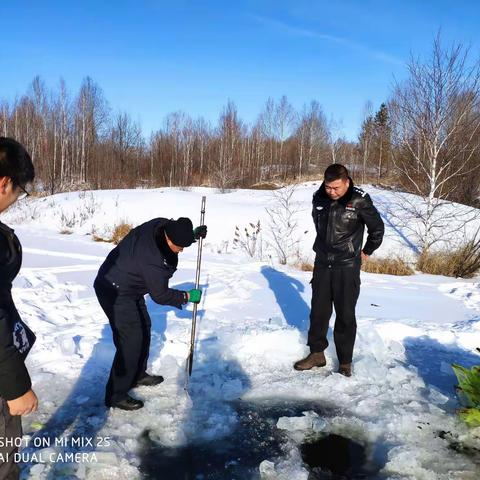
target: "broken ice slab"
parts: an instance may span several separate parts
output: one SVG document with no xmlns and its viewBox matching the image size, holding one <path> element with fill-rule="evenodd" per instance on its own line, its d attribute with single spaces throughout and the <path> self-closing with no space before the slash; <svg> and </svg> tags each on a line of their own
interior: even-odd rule
<svg viewBox="0 0 480 480">
<path fill-rule="evenodd" d="M 283 430 L 294 432 L 295 431 L 320 431 L 324 430 L 327 424 L 316 412 L 312 411 L 306 411 L 308 412 L 303 412 L 303 416 L 299 417 L 280 417 L 277 422 L 277 428 Z"/>
</svg>

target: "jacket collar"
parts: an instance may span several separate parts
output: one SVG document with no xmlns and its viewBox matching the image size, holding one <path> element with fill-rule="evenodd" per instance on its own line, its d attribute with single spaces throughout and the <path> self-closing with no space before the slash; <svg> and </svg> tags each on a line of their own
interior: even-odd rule
<svg viewBox="0 0 480 480">
<path fill-rule="evenodd" d="M 0 231 L 2 231 L 9 235 L 13 235 L 14 234 L 14 230 L 2 222 L 0 222 Z"/>
<path fill-rule="evenodd" d="M 164 226 L 158 226 L 155 232 L 155 240 L 156 244 L 162 255 L 169 265 L 176 267 L 178 263 L 178 255 L 170 249 L 166 240 Z"/>
<path fill-rule="evenodd" d="M 347 191 L 344 196 L 339 199 L 338 202 L 345 206 L 351 201 L 353 193 L 354 185 L 353 180 L 349 176 L 350 183 L 349 187 Z M 325 185 L 324 181 L 314 195 L 314 201 L 322 200 L 326 199 L 333 203 L 333 200 L 326 194 Z"/>
</svg>

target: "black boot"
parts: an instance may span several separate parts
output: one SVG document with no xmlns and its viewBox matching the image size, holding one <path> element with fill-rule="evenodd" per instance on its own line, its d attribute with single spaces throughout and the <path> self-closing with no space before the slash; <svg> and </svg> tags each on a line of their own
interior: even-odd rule
<svg viewBox="0 0 480 480">
<path fill-rule="evenodd" d="M 352 364 L 350 363 L 346 363 L 348 364 L 340 364 L 339 367 L 338 373 L 346 377 L 351 377 L 352 375 Z"/>
<path fill-rule="evenodd" d="M 107 407 L 119 408 L 120 409 L 129 411 L 141 409 L 144 405 L 144 403 L 140 400 L 135 399 L 127 395 L 127 397 L 121 400 L 115 402 L 107 403 Z"/>
<path fill-rule="evenodd" d="M 163 376 L 151 375 L 145 373 L 136 383 L 133 387 L 146 386 L 154 386 L 159 384 L 163 382 L 164 380 Z"/>
</svg>

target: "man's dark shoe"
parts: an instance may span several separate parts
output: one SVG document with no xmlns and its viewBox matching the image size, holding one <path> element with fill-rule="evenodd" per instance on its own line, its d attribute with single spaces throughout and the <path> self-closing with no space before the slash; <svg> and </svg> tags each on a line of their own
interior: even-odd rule
<svg viewBox="0 0 480 480">
<path fill-rule="evenodd" d="M 129 411 L 141 409 L 144 405 L 144 403 L 140 400 L 135 399 L 129 396 L 127 396 L 127 397 L 121 400 L 115 402 L 107 403 L 107 406 L 120 409 Z"/>
<path fill-rule="evenodd" d="M 342 375 L 347 377 L 351 377 L 352 375 L 352 364 L 350 363 L 347 364 L 340 364 L 338 373 L 339 372 Z"/>
<path fill-rule="evenodd" d="M 294 364 L 294 369 L 299 371 L 308 370 L 314 367 L 324 367 L 326 364 L 326 360 L 325 356 L 323 352 L 313 352 L 315 353 L 310 353 L 307 357 L 299 361 Z"/>
<path fill-rule="evenodd" d="M 145 373 L 136 383 L 133 387 L 148 386 L 154 386 L 159 384 L 163 382 L 164 380 L 163 376 L 151 375 Z"/>
</svg>

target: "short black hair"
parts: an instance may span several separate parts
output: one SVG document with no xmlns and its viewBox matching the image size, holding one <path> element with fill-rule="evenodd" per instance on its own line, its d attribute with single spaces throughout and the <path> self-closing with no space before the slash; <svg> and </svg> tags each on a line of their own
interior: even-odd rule
<svg viewBox="0 0 480 480">
<path fill-rule="evenodd" d="M 35 176 L 35 170 L 30 156 L 24 147 L 18 142 L 12 138 L 0 137 L 0 177 L 10 177 L 13 183 L 16 185 L 24 186 L 28 183 L 33 181 Z"/>
<path fill-rule="evenodd" d="M 349 179 L 349 174 L 347 169 L 344 165 L 338 164 L 333 164 L 327 167 L 324 173 L 324 182 L 332 182 L 340 179 L 345 180 Z"/>
</svg>

